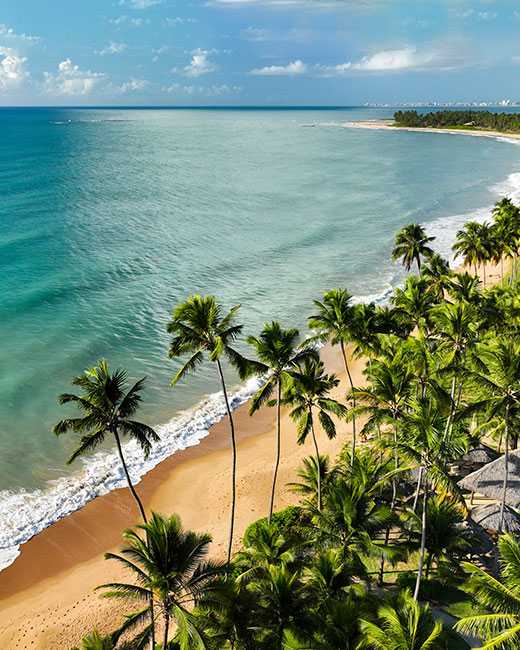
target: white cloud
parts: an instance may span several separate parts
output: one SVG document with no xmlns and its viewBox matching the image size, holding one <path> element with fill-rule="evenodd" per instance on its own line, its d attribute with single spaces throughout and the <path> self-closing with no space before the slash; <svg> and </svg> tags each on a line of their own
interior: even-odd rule
<svg viewBox="0 0 520 650">
<path fill-rule="evenodd" d="M 474 18 L 478 20 L 485 21 L 493 20 L 498 17 L 498 13 L 494 11 L 478 11 L 472 8 L 461 11 L 455 13 L 456 17 L 463 19 Z"/>
<path fill-rule="evenodd" d="M 162 91 L 170 94 L 174 94 L 182 96 L 192 96 L 196 95 L 210 97 L 239 94 L 242 90 L 242 86 L 224 84 L 220 85 L 203 86 L 191 85 L 185 85 L 176 83 L 168 86 L 163 86 Z"/>
<path fill-rule="evenodd" d="M 183 70 L 183 74 L 188 77 L 197 77 L 216 71 L 218 66 L 209 60 L 210 51 L 198 48 L 191 52 L 192 58 L 190 62 Z"/>
<path fill-rule="evenodd" d="M 142 17 L 136 18 L 130 17 L 126 15 L 122 15 L 115 18 L 109 19 L 109 23 L 110 23 L 116 26 L 128 25 L 134 27 L 141 27 L 146 24 L 150 24 L 150 19 L 140 18 Z"/>
<path fill-rule="evenodd" d="M 18 55 L 12 48 L 0 47 L 0 91 L 5 90 L 9 90 L 18 87 L 29 75 L 25 67 L 27 59 Z"/>
<path fill-rule="evenodd" d="M 464 66 L 468 61 L 466 53 L 462 46 L 456 47 L 445 44 L 441 47 L 420 51 L 414 47 L 380 51 L 354 62 L 346 62 L 335 65 L 318 65 L 314 67 L 321 76 L 338 76 L 350 73 L 372 73 L 395 72 L 411 70 L 423 70 L 427 69 L 448 70 Z"/>
<path fill-rule="evenodd" d="M 253 42 L 262 42 L 266 41 L 271 40 L 272 36 L 270 31 L 262 28 L 257 28 L 250 26 L 245 29 L 241 30 L 240 34 L 242 39 Z"/>
<path fill-rule="evenodd" d="M 273 65 L 254 69 L 250 71 L 250 74 L 256 76 L 294 76 L 304 74 L 308 69 L 307 65 L 300 60 L 296 60 L 284 66 L 280 65 Z"/>
<path fill-rule="evenodd" d="M 95 53 L 102 56 L 109 55 L 115 55 L 121 53 L 127 49 L 127 44 L 123 43 L 110 42 L 108 46 L 100 50 L 95 51 Z"/>
<path fill-rule="evenodd" d="M 126 82 L 125 82 L 116 88 L 116 91 L 122 93 L 128 93 L 141 91 L 145 89 L 145 88 L 149 86 L 149 82 L 145 80 L 136 79 L 132 79 Z"/>
<path fill-rule="evenodd" d="M 192 24 L 197 22 L 196 18 L 172 17 L 168 17 L 164 19 L 164 24 L 168 26 L 175 26 L 185 24 Z"/>
<path fill-rule="evenodd" d="M 66 59 L 59 64 L 57 73 L 53 74 L 46 72 L 44 74 L 44 80 L 43 89 L 45 93 L 54 95 L 75 96 L 83 96 L 91 94 L 94 89 L 103 83 L 106 79 L 106 75 L 102 73 L 81 70 L 78 65 L 74 65 L 70 59 Z"/>
<path fill-rule="evenodd" d="M 156 5 L 162 4 L 162 0 L 120 0 L 119 5 L 122 6 L 127 5 L 137 10 L 144 10 Z"/>
<path fill-rule="evenodd" d="M 21 42 L 32 43 L 36 43 L 40 41 L 40 37 L 26 34 L 21 32 L 21 34 L 17 33 L 11 28 L 4 24 L 0 24 L 0 37 L 5 38 L 16 40 Z"/>
</svg>

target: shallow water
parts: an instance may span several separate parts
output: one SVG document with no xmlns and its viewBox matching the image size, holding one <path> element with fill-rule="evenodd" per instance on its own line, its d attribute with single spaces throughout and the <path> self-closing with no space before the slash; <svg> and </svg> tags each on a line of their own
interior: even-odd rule
<svg viewBox="0 0 520 650">
<path fill-rule="evenodd" d="M 486 217 L 488 207 L 503 193 L 520 189 L 520 151 L 514 143 L 463 136 L 349 129 L 342 126 L 348 120 L 390 115 L 386 111 L 139 110 L 2 109 L 0 115 L 3 140 L 0 152 L 0 473 L 0 549 L 11 559 L 15 545 L 56 517 L 79 507 L 88 499 L 119 484 L 111 454 L 99 453 L 80 477 L 81 463 L 70 468 L 64 464 L 73 442 L 67 437 L 57 440 L 49 433 L 54 422 L 66 412 L 55 403 L 57 394 L 69 388 L 71 378 L 102 357 L 129 370 L 131 377 L 149 376 L 141 418 L 152 424 L 169 423 L 149 467 L 176 449 L 196 442 L 223 410 L 218 396 L 199 408 L 196 420 L 190 411 L 180 420 L 171 420 L 219 389 L 213 368 L 206 368 L 174 391 L 168 385 L 176 365 L 168 360 L 165 327 L 171 307 L 192 292 L 214 292 L 227 307 L 239 302 L 246 333 L 258 331 L 264 321 L 273 318 L 304 328 L 313 299 L 332 286 L 345 286 L 359 298 L 381 298 L 403 278 L 400 268 L 388 260 L 394 233 L 402 224 L 417 220 L 427 225 L 447 254 L 456 229 L 470 216 Z M 144 471 L 137 453 L 132 460 L 136 477 Z M 237 399 L 246 399 L 250 386 Z"/>
</svg>

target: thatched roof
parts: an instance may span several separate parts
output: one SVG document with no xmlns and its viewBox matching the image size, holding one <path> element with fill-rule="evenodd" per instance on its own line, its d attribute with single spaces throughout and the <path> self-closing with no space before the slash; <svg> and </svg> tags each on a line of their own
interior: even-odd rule
<svg viewBox="0 0 520 650">
<path fill-rule="evenodd" d="M 481 464 L 483 465 L 494 461 L 499 458 L 499 454 L 493 449 L 481 443 L 477 446 L 466 453 L 462 457 L 458 462 L 460 464 Z"/>
<path fill-rule="evenodd" d="M 505 456 L 501 457 L 473 472 L 458 482 L 459 487 L 466 490 L 482 494 L 494 500 L 501 502 L 505 469 Z M 506 504 L 514 507 L 520 505 L 520 450 L 516 450 L 509 453 L 508 474 L 508 482 L 505 500 Z"/>
<path fill-rule="evenodd" d="M 479 506 L 472 511 L 470 516 L 473 521 L 484 529 L 498 531 L 500 527 L 500 515 L 501 509 L 500 504 L 490 504 L 485 506 Z M 505 506 L 504 513 L 504 517 L 502 531 L 515 533 L 520 531 L 520 515 L 510 507 Z"/>
</svg>

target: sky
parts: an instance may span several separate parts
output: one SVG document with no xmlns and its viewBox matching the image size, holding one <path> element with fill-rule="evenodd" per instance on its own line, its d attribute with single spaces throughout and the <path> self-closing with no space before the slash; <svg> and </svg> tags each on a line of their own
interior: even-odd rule
<svg viewBox="0 0 520 650">
<path fill-rule="evenodd" d="M 520 100 L 520 2 L 502 0 L 46 0 L 3 0 L 0 4 L 0 105 L 351 105 L 433 101 Z"/>
</svg>

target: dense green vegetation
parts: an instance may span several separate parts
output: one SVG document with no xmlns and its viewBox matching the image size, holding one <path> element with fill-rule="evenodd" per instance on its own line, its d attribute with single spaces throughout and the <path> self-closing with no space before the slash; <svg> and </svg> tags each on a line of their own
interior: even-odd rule
<svg viewBox="0 0 520 650">
<path fill-rule="evenodd" d="M 454 110 L 435 111 L 423 114 L 413 110 L 395 112 L 394 117 L 396 125 L 410 127 L 453 128 L 471 128 L 507 132 L 520 132 L 520 113 L 496 113 L 488 111 Z"/>
<path fill-rule="evenodd" d="M 520 282 L 516 277 L 516 260 L 520 242 L 520 210 L 505 198 L 493 210 L 493 224 L 469 223 L 458 233 L 454 248 L 472 272 L 455 272 L 430 247 L 431 240 L 420 225 L 411 224 L 398 233 L 393 255 L 409 269 L 415 264 L 420 275 L 408 275 L 403 287 L 396 289 L 388 306 L 355 304 L 346 289 L 333 289 L 316 302 L 308 323 L 315 335 L 300 342 L 298 331 L 272 321 L 240 348 L 239 307 L 225 313 L 214 297 L 193 296 L 173 310 L 170 357 L 187 357 L 174 377 L 174 384 L 207 359 L 216 365 L 229 414 L 233 488 L 235 484 L 235 430 L 221 358 L 237 368 L 241 377 L 260 375 L 264 381 L 250 403 L 253 416 L 262 405 L 276 408 L 272 493 L 265 518 L 249 525 L 237 554 L 231 555 L 236 494 L 232 491 L 230 534 L 227 563 L 211 562 L 211 537 L 184 530 L 178 517 L 142 513 L 144 522 L 123 534 L 125 544 L 120 553 L 106 556 L 126 568 L 127 581 L 100 586 L 103 596 L 120 599 L 124 623 L 104 638 L 95 631 L 82 641 L 83 650 L 121 648 L 313 650 L 358 649 L 423 650 L 468 648 L 459 631 L 481 636 L 484 648 L 510 649 L 520 647 L 520 540 L 502 532 L 510 449 L 516 446 L 520 416 Z M 55 432 L 73 431 L 82 435 L 76 456 L 96 447 L 108 432 L 115 436 L 125 468 L 120 436 L 133 436 L 146 454 L 157 435 L 133 419 L 141 398 L 142 380 L 125 391 L 126 374 L 102 363 L 74 381 L 82 395 L 62 395 L 61 402 L 76 402 L 83 416 L 59 422 Z M 500 524 L 495 539 L 468 521 L 470 508 L 458 486 L 453 464 L 483 439 L 505 451 L 506 469 L 502 485 Z M 314 452 L 303 463 L 293 484 L 296 504 L 277 513 L 274 508 L 282 431 L 280 412 L 285 404 L 297 426 L 298 442 L 312 439 Z M 327 372 L 315 348 L 316 341 L 327 341 L 337 348 L 348 379 L 346 395 L 338 396 L 339 377 Z M 340 420 L 350 420 L 356 433 L 334 460 L 320 453 L 320 438 L 336 436 Z M 491 288 L 477 274 L 480 266 L 511 260 L 511 271 Z M 354 385 L 347 348 L 366 360 L 363 385 Z M 460 619 L 452 630 L 446 623 L 442 609 Z M 129 487 L 140 502 L 127 472 Z"/>
</svg>

